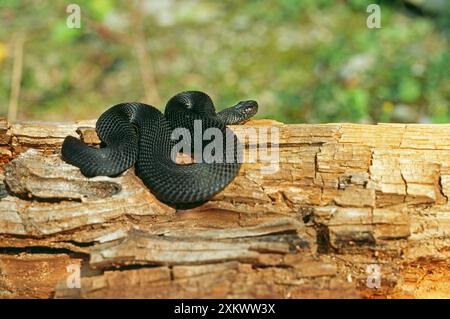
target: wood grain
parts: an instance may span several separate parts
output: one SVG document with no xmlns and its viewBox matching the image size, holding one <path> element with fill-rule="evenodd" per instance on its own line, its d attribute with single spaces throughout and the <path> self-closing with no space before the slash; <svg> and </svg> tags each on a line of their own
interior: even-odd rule
<svg viewBox="0 0 450 319">
<path fill-rule="evenodd" d="M 344 124 L 288 125 L 269 120 L 251 121 L 245 125 L 230 127 L 259 155 L 255 162 L 249 162 L 251 150 L 246 150 L 246 160 L 239 174 L 228 187 L 198 208 L 179 210 L 159 202 L 135 175 L 133 168 L 117 178 L 100 177 L 87 179 L 75 168 L 61 161 L 58 151 L 65 135 L 80 136 L 93 146 L 99 143 L 94 127 L 95 121 L 72 123 L 23 123 L 11 125 L 0 119 L 1 174 L 9 194 L 0 200 L 0 297 L 84 298 L 211 298 L 311 298 L 448 297 L 450 281 L 450 207 L 448 201 L 450 184 L 450 125 L 383 124 L 375 125 Z M 81 288 L 67 288 L 67 265 L 81 265 Z M 381 266 L 381 287 L 377 289 L 368 287 L 367 265 Z M 268 137 L 259 134 L 259 145 L 244 136 L 250 132 L 262 132 L 268 128 L 278 131 L 279 139 L 276 144 Z M 278 161 L 272 164 L 268 152 L 278 151 Z M 276 170 L 270 174 L 264 170 L 270 167 Z"/>
</svg>

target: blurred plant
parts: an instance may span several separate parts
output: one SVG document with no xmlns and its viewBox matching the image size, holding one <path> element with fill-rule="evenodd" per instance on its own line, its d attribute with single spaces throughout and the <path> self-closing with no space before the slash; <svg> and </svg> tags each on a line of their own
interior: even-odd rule
<svg viewBox="0 0 450 319">
<path fill-rule="evenodd" d="M 26 0 L 1 0 L 0 23 L 0 116 L 6 115 L 11 96 L 14 35 L 23 32 L 26 36 L 19 106 L 19 119 L 61 120 L 96 117 L 103 110 L 116 102 L 140 100 L 161 107 L 174 94 L 182 90 L 197 89 L 211 93 L 219 109 L 243 99 L 255 98 L 260 104 L 259 117 L 268 117 L 287 122 L 337 122 L 418 121 L 449 122 L 450 80 L 450 47 L 447 27 L 450 13 L 441 12 L 440 17 L 412 14 L 403 1 L 375 1 L 382 6 L 382 29 L 366 28 L 366 7 L 373 0 L 322 0 L 240 1 L 174 0 L 159 1 L 77 0 L 81 9 L 81 29 L 69 29 L 66 25 L 66 1 Z"/>
</svg>

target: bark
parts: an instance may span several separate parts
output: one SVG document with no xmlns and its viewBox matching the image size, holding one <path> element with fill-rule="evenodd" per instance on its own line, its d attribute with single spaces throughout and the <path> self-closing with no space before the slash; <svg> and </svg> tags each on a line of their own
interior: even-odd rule
<svg viewBox="0 0 450 319">
<path fill-rule="evenodd" d="M 5 120 L 0 120 L 0 155 L 2 179 L 0 209 L 0 297 L 66 298 L 70 297 L 169 298 L 295 298 L 450 297 L 450 213 L 448 199 L 450 192 L 450 125 L 417 125 L 395 124 L 361 125 L 352 124 L 288 125 L 272 121 L 260 120 L 231 128 L 244 140 L 243 134 L 249 129 L 261 132 L 267 125 L 279 129 L 279 143 L 257 146 L 252 139 L 246 143 L 258 151 L 279 151 L 279 169 L 270 175 L 262 169 L 277 166 L 263 157 L 252 163 L 244 163 L 240 173 L 227 188 L 199 207 L 179 210 L 159 202 L 135 175 L 133 168 L 117 178 L 100 177 L 89 179 L 81 175 L 78 169 L 63 162 L 58 154 L 65 135 L 82 136 L 86 143 L 97 145 L 99 141 L 93 128 L 95 121 L 71 123 L 26 123 L 9 125 Z M 71 288 L 71 282 L 78 266 L 82 279 L 80 288 Z"/>
</svg>

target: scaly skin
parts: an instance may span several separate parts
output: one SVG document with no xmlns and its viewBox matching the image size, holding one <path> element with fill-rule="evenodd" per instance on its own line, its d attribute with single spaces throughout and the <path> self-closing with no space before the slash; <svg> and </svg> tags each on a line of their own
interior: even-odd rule
<svg viewBox="0 0 450 319">
<path fill-rule="evenodd" d="M 137 174 L 158 199 L 166 203 L 176 205 L 183 205 L 203 202 L 224 188 L 232 181 L 239 171 L 240 164 L 237 160 L 239 147 L 234 148 L 234 161 L 230 162 L 211 163 L 201 162 L 186 165 L 178 164 L 172 160 L 171 153 L 176 141 L 170 139 L 173 129 L 183 127 L 188 129 L 193 138 L 194 120 L 201 120 L 203 131 L 208 128 L 218 128 L 225 139 L 226 133 L 226 125 L 233 124 L 239 124 L 247 120 L 256 113 L 258 106 L 255 101 L 243 101 L 234 106 L 216 114 L 213 103 L 207 94 L 197 91 L 187 91 L 176 95 L 167 102 L 164 116 L 159 110 L 152 106 L 140 103 L 124 103 L 113 106 L 101 115 L 97 122 L 96 129 L 100 138 L 106 146 L 99 149 L 89 147 L 79 140 L 71 136 L 66 137 L 61 150 L 62 158 L 68 163 L 78 167 L 85 176 L 116 176 L 135 164 Z M 222 156 L 225 160 L 225 140 L 224 140 Z M 239 142 L 236 136 L 232 134 L 236 146 Z"/>
</svg>

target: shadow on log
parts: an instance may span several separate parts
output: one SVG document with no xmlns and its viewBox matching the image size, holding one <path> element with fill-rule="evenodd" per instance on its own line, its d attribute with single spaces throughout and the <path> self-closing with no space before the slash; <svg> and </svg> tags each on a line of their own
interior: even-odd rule
<svg viewBox="0 0 450 319">
<path fill-rule="evenodd" d="M 262 174 L 261 167 L 273 164 L 260 159 L 253 163 L 245 163 L 236 179 L 224 190 L 199 207 L 178 211 L 158 201 L 135 175 L 133 168 L 117 178 L 99 177 L 87 180 L 76 168 L 61 161 L 58 153 L 65 135 L 81 136 L 85 142 L 94 145 L 99 143 L 92 121 L 68 124 L 36 123 L 9 124 L 0 120 L 0 152 L 3 197 L 0 202 L 0 298 L 27 297 L 50 298 L 86 297 L 153 298 L 299 298 L 450 297 L 450 208 L 448 201 L 450 186 L 450 125 L 409 125 L 399 124 L 357 125 L 353 124 L 289 125 L 267 120 L 252 121 L 243 126 L 231 127 L 242 139 L 246 129 L 260 130 L 271 125 L 279 130 L 279 144 L 269 146 L 279 154 L 278 170 L 271 174 Z M 71 284 L 79 268 L 80 286 Z"/>
</svg>

